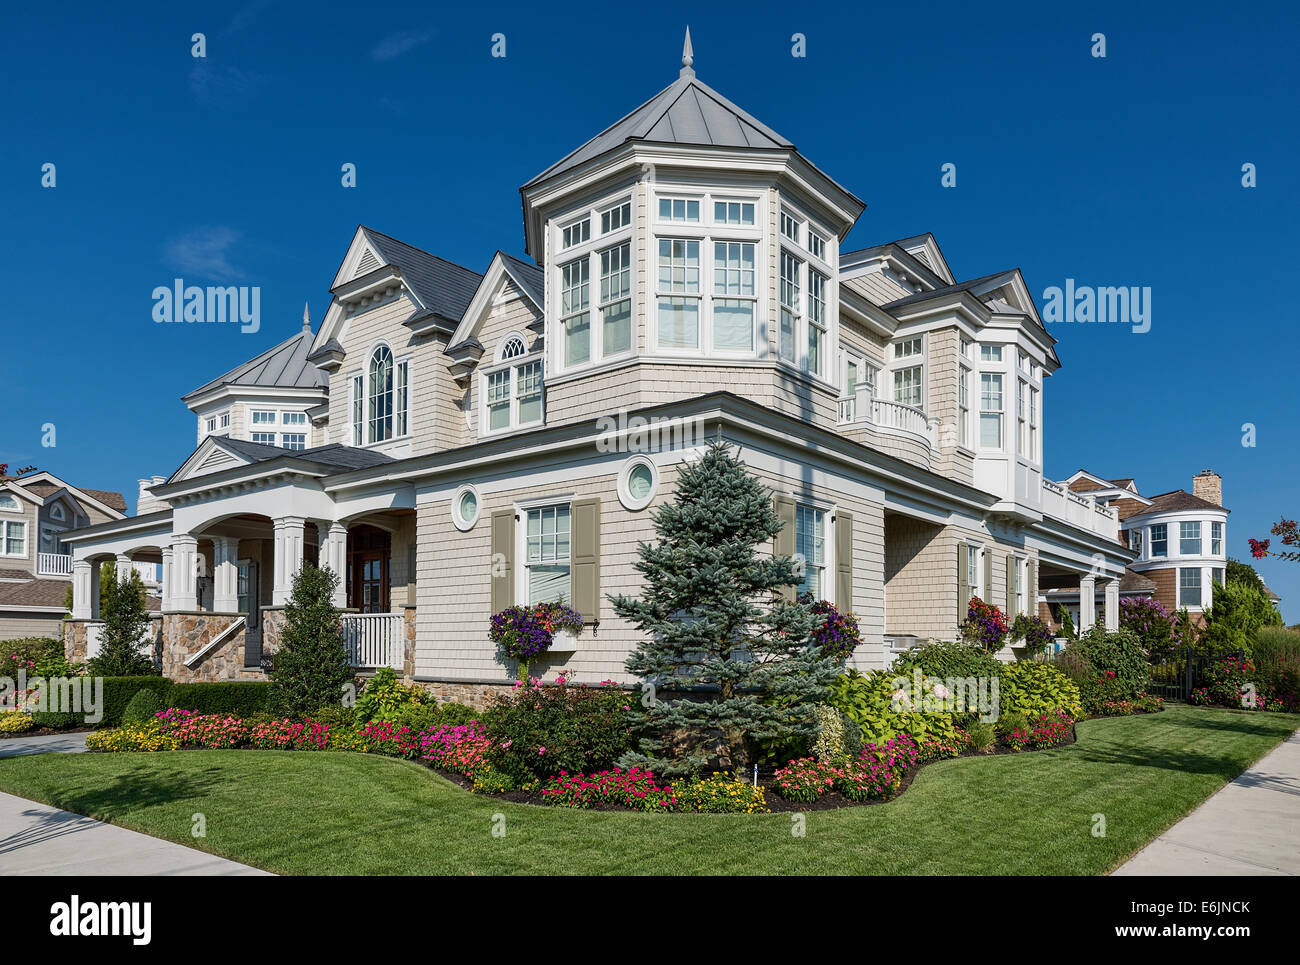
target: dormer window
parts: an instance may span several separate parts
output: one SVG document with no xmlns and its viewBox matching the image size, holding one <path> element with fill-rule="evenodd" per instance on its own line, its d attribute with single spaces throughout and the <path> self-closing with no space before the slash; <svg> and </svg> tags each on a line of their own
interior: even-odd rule
<svg viewBox="0 0 1300 965">
<path fill-rule="evenodd" d="M 483 370 L 481 377 L 481 391 L 484 404 L 481 416 L 481 432 L 490 433 L 540 423 L 543 417 L 543 363 L 540 353 L 529 353 L 523 336 L 512 332 L 501 343 L 492 366 Z"/>
<path fill-rule="evenodd" d="M 408 434 L 408 392 L 409 360 L 396 360 L 388 345 L 380 344 L 371 352 L 365 371 L 354 375 L 351 380 L 352 444 L 359 446 L 379 443 L 402 438 Z"/>
<path fill-rule="evenodd" d="M 61 521 L 65 520 L 65 514 L 63 506 L 61 503 L 55 503 L 50 506 L 49 513 L 49 519 L 57 521 Z"/>
</svg>

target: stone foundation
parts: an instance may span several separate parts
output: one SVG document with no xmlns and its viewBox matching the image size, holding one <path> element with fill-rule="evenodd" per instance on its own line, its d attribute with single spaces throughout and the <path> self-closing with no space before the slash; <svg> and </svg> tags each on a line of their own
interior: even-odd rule
<svg viewBox="0 0 1300 965">
<path fill-rule="evenodd" d="M 201 651 L 215 638 L 240 619 L 240 614 L 189 613 L 166 613 L 162 618 L 163 646 L 161 671 L 164 676 L 176 681 L 184 682 L 261 679 L 261 673 L 246 669 L 244 665 L 245 638 L 243 629 L 237 631 L 192 666 L 186 666 L 184 662 Z"/>
<path fill-rule="evenodd" d="M 416 681 L 414 683 L 433 695 L 438 703 L 454 702 L 467 705 L 477 710 L 488 710 L 498 696 L 508 694 L 514 689 L 512 684 L 483 684 L 452 682 Z"/>
<path fill-rule="evenodd" d="M 413 678 L 415 670 L 416 626 L 416 607 L 407 605 L 404 610 L 405 618 L 405 642 L 402 675 L 406 678 Z"/>
<path fill-rule="evenodd" d="M 63 637 L 65 658 L 72 663 L 83 664 L 88 658 L 88 635 L 89 627 L 101 623 L 101 621 L 86 621 L 69 619 L 63 622 Z"/>
</svg>

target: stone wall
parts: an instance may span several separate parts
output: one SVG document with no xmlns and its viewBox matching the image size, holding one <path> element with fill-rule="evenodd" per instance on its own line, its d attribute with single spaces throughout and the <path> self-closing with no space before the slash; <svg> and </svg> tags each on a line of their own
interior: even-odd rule
<svg viewBox="0 0 1300 965">
<path fill-rule="evenodd" d="M 93 621 L 73 620 L 69 619 L 63 622 L 63 639 L 66 659 L 73 663 L 83 663 L 87 660 L 88 636 L 89 627 L 93 624 L 97 624 L 102 621 Z"/>
<path fill-rule="evenodd" d="M 261 654 L 264 662 L 268 660 L 280 647 L 282 635 L 285 624 L 285 611 L 283 607 L 266 607 L 261 610 L 262 623 L 261 630 Z"/>
<path fill-rule="evenodd" d="M 487 710 L 497 697 L 509 693 L 514 689 L 512 684 L 489 684 L 428 681 L 423 680 L 414 682 L 434 696 L 438 703 L 454 702 L 464 704 L 478 710 Z"/>
<path fill-rule="evenodd" d="M 405 678 L 413 678 L 415 671 L 416 625 L 416 607 L 407 605 L 404 609 L 405 619 L 405 642 L 402 673 Z"/>
<path fill-rule="evenodd" d="M 200 612 L 165 613 L 162 618 L 162 629 L 164 640 L 161 669 L 164 676 L 181 682 L 262 679 L 259 672 L 247 670 L 244 666 L 244 632 L 242 628 L 234 632 L 215 649 L 207 654 L 193 666 L 187 667 L 184 662 L 201 651 L 214 639 L 236 622 L 242 620 L 241 615 Z"/>
</svg>

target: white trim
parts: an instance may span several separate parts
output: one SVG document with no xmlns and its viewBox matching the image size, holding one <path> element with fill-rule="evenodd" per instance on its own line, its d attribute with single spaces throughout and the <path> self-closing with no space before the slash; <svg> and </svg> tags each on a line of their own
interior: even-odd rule
<svg viewBox="0 0 1300 965">
<path fill-rule="evenodd" d="M 617 488 L 619 501 L 628 511 L 637 512 L 647 507 L 653 500 L 659 489 L 659 474 L 655 462 L 647 456 L 639 454 L 627 458 L 617 476 Z M 643 497 L 635 497 L 630 490 L 630 474 L 639 466 L 649 467 L 651 475 L 651 484 L 649 492 Z"/>
<path fill-rule="evenodd" d="M 457 488 L 453 494 L 451 501 L 451 514 L 453 522 L 457 529 L 463 532 L 471 530 L 483 514 L 483 506 L 482 499 L 477 487 L 473 484 L 467 483 Z M 460 507 L 463 496 L 468 493 L 473 493 L 476 503 L 475 515 L 472 520 L 468 520 L 463 517 Z"/>
<path fill-rule="evenodd" d="M 204 657 L 213 651 L 227 639 L 233 635 L 237 630 L 246 626 L 246 616 L 240 616 L 216 636 L 204 647 L 183 662 L 187 668 L 194 666 Z"/>
</svg>

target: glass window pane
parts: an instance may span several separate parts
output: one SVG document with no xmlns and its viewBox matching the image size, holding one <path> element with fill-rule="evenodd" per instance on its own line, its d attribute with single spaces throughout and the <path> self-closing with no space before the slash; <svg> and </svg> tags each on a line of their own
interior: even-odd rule
<svg viewBox="0 0 1300 965">
<path fill-rule="evenodd" d="M 693 298 L 661 297 L 658 301 L 658 344 L 660 348 L 675 349 L 694 349 L 699 347 L 698 300 Z"/>
<path fill-rule="evenodd" d="M 717 350 L 732 352 L 752 352 L 754 347 L 753 338 L 753 324 L 754 302 L 734 299 L 716 299 L 713 304 L 714 324 L 714 346 Z"/>
</svg>

